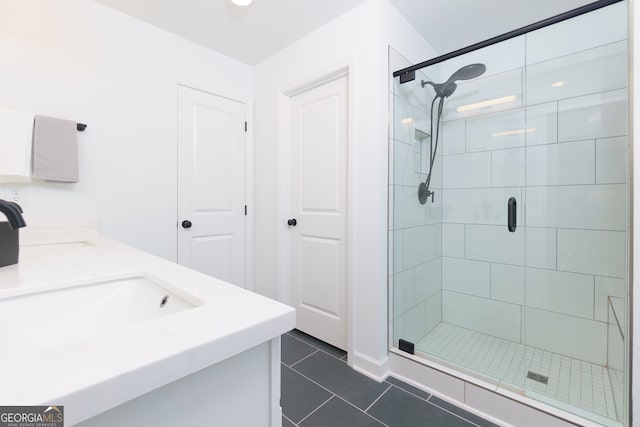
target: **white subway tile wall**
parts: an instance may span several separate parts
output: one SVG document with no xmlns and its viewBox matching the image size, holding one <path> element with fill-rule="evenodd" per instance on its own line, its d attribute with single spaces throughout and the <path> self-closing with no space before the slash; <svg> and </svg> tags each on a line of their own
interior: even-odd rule
<svg viewBox="0 0 640 427">
<path fill-rule="evenodd" d="M 450 291 L 443 290 L 443 308 L 442 316 L 444 322 L 480 332 L 510 341 L 521 342 L 521 306 L 491 299 L 478 297 Z"/>
<path fill-rule="evenodd" d="M 558 142 L 565 142 L 594 138 L 603 138 L 626 135 L 627 122 L 626 118 L 627 112 L 627 92 L 625 88 L 611 91 L 599 93 L 558 101 Z"/>
<path fill-rule="evenodd" d="M 484 225 L 473 225 L 469 224 L 466 228 L 466 257 L 470 259 L 509 264 L 518 265 L 524 265 L 525 256 L 524 233 L 522 228 L 516 229 L 514 233 L 508 232 L 506 224 L 498 226 Z"/>
<path fill-rule="evenodd" d="M 504 188 L 464 189 L 446 190 L 442 191 L 442 214 L 444 223 L 480 224 L 501 225 L 506 226 L 507 222 L 507 200 L 511 197 L 516 197 L 517 200 L 522 200 L 522 188 L 518 187 L 506 187 Z M 517 217 L 522 219 L 522 203 L 518 203 L 517 208 L 518 212 Z"/>
<path fill-rule="evenodd" d="M 525 326 L 526 344 L 538 348 L 559 354 L 601 365 L 606 365 L 607 343 L 607 324 L 577 317 L 531 308 L 525 308 Z"/>
<path fill-rule="evenodd" d="M 627 295 L 626 280 L 608 277 L 595 276 L 595 293 L 594 297 L 596 302 L 595 307 L 595 320 L 606 322 L 608 313 L 608 302 L 607 298 L 610 296 L 624 299 Z"/>
<path fill-rule="evenodd" d="M 594 319 L 594 276 L 590 275 L 571 273 L 553 270 L 526 268 L 526 297 L 525 302 L 526 306 L 588 319 Z"/>
<path fill-rule="evenodd" d="M 625 278 L 626 270 L 626 232 L 581 230 L 558 229 L 558 269 L 560 270 L 598 275 L 609 277 Z"/>
<path fill-rule="evenodd" d="M 395 185 L 393 189 L 394 195 L 394 229 L 402 229 L 423 226 L 427 224 L 426 210 L 424 205 L 419 205 L 416 186 Z M 430 219 L 437 219 L 440 223 L 439 213 L 438 209 L 435 216 L 431 214 Z"/>
<path fill-rule="evenodd" d="M 626 330 L 624 323 L 624 298 L 614 297 L 610 297 L 608 307 L 608 346 L 607 359 L 608 365 L 617 370 L 624 371 L 624 337 Z"/>
<path fill-rule="evenodd" d="M 526 187 L 525 195 L 527 204 L 526 215 L 527 226 L 559 228 L 609 230 L 625 231 L 626 226 L 626 212 L 622 207 L 626 205 L 626 189 L 624 184 L 600 185 L 530 187 Z"/>
<path fill-rule="evenodd" d="M 418 73 L 416 80 L 405 85 L 394 84 L 394 91 L 389 95 L 394 102 L 394 130 L 389 140 L 390 152 L 389 219 L 390 237 L 393 241 L 393 248 L 390 252 L 389 284 L 390 288 L 389 325 L 392 332 L 391 341 L 395 346 L 400 338 L 417 343 L 442 321 L 442 190 L 442 168 L 441 145 L 435 160 L 430 189 L 436 192 L 433 204 L 430 199 L 424 206 L 418 202 L 418 184 L 426 180 L 429 166 L 430 103 L 434 93 L 428 88 L 422 88 L 420 84 L 421 79 L 439 81 L 439 74 L 433 79 L 426 75 Z M 457 139 L 462 143 L 461 152 L 465 151 L 465 123 L 461 121 L 461 129 L 453 125 L 440 130 L 449 134 L 452 142 Z M 390 66 L 392 71 L 411 64 L 390 48 Z"/>
<path fill-rule="evenodd" d="M 557 102 L 552 102 L 541 104 L 528 106 L 525 111 L 527 128 L 531 131 L 525 132 L 526 138 L 526 145 L 552 144 L 557 142 L 558 135 L 557 120 L 558 107 Z"/>
<path fill-rule="evenodd" d="M 440 292 L 442 288 L 442 262 L 440 257 L 439 257 L 431 261 L 420 265 L 413 269 L 415 277 L 415 301 L 420 302 Z"/>
<path fill-rule="evenodd" d="M 443 183 L 445 189 L 452 188 L 466 188 L 491 187 L 491 152 L 488 151 L 484 152 L 443 156 Z"/>
<path fill-rule="evenodd" d="M 540 145 L 526 148 L 526 186 L 546 186 L 580 184 L 593 184 L 595 180 L 595 140 L 583 141 L 558 144 Z"/>
<path fill-rule="evenodd" d="M 526 266 L 548 269 L 557 269 L 557 230 L 554 228 L 538 228 L 527 226 L 525 232 L 525 242 Z"/>
<path fill-rule="evenodd" d="M 497 300 L 514 304 L 524 305 L 525 297 L 525 269 L 524 267 L 505 264 L 491 263 L 491 298 Z"/>
<path fill-rule="evenodd" d="M 608 349 L 607 364 L 613 369 L 620 371 L 624 371 L 624 342 L 623 338 L 619 332 L 617 325 L 608 324 Z"/>
<path fill-rule="evenodd" d="M 525 162 L 526 160 L 524 148 L 514 148 L 510 149 L 491 151 L 491 186 L 496 187 L 500 187 L 525 186 Z"/>
<path fill-rule="evenodd" d="M 536 64 L 554 58 L 560 57 L 618 41 L 627 39 L 627 3 L 618 3 L 593 13 L 586 14 L 530 33 L 526 35 L 527 64 Z M 603 28 L 607 30 L 597 30 Z"/>
<path fill-rule="evenodd" d="M 531 65 L 527 69 L 527 105 L 533 105 L 560 99 L 568 99 L 587 94 L 597 93 L 626 87 L 627 71 L 627 51 L 626 40 L 617 42 Z"/>
<path fill-rule="evenodd" d="M 456 154 L 465 153 L 466 149 L 465 147 L 466 143 L 466 120 L 456 120 L 454 121 L 448 121 L 442 124 L 442 138 L 447 140 L 447 144 L 440 145 L 441 154 Z"/>
<path fill-rule="evenodd" d="M 518 68 L 497 74 L 490 75 L 486 74 L 471 82 L 459 82 L 455 95 L 446 99 L 443 111 L 447 120 L 454 120 L 462 118 L 468 118 L 512 109 L 523 106 L 522 69 Z M 491 129 L 492 123 L 481 120 L 477 125 L 477 129 L 482 132 L 482 137 L 486 137 L 487 126 Z M 490 105 L 478 103 L 484 103 L 491 100 Z M 466 133 L 469 137 L 469 128 Z"/>
<path fill-rule="evenodd" d="M 441 224 L 434 224 L 425 226 L 410 228 L 406 228 L 401 231 L 404 233 L 404 242 L 403 255 L 404 261 L 403 265 L 404 269 L 414 268 L 424 263 L 435 259 L 441 257 Z"/>
<path fill-rule="evenodd" d="M 521 147 L 525 145 L 525 111 L 522 107 L 492 114 L 475 117 L 467 120 L 467 141 L 466 146 L 468 152 L 502 149 Z"/>
<path fill-rule="evenodd" d="M 390 236 L 393 240 L 390 317 L 395 345 L 399 337 L 417 343 L 420 350 L 562 402 L 614 419 L 623 417 L 613 401 L 622 402 L 624 357 L 624 314 L 628 288 L 626 275 L 628 218 L 627 155 L 628 52 L 626 8 L 623 2 L 444 62 L 420 71 L 413 82 L 396 86 L 390 173 Z M 435 190 L 435 203 L 418 204 L 417 187 L 428 171 L 430 104 L 435 94 L 430 86 L 421 88 L 421 79 L 442 83 L 461 66 L 483 62 L 487 73 L 472 81 L 458 81 L 456 92 L 445 100 L 443 121 L 431 188 Z M 529 369 L 550 374 L 549 385 L 542 385 L 524 377 Z M 508 231 L 508 199 L 516 198 L 516 232 Z"/>
<path fill-rule="evenodd" d="M 486 65 L 486 71 L 483 77 L 490 76 L 521 68 L 525 65 L 525 59 L 523 54 L 526 41 L 525 36 L 520 36 L 501 43 L 483 48 L 458 57 L 453 58 L 431 67 L 439 70 L 440 81 L 445 81 L 457 70 L 464 66 L 474 63 L 482 63 Z M 464 82 L 459 83 L 464 84 Z"/>
<path fill-rule="evenodd" d="M 481 262 L 463 259 L 444 257 L 442 260 L 443 269 L 442 284 L 443 289 L 486 298 L 490 298 L 490 264 L 485 262 Z"/>
<path fill-rule="evenodd" d="M 576 29 L 576 36 L 549 43 L 557 32 L 553 27 L 525 36 L 528 67 L 524 68 L 524 49 L 518 52 L 519 41 L 508 46 L 516 64 L 513 69 L 503 69 L 461 85 L 447 101 L 442 144 L 442 257 L 443 322 L 594 363 L 606 364 L 607 352 L 618 344 L 607 340 L 608 297 L 626 296 L 627 171 L 627 49 L 626 32 L 616 29 L 605 35 L 595 35 L 571 21 L 563 25 Z M 509 233 L 507 203 L 511 196 L 517 199 L 517 230 Z M 618 19 L 626 12 L 619 6 L 603 11 L 610 19 Z M 489 107 L 472 104 L 502 98 L 506 101 Z M 488 71 L 498 59 L 490 54 L 486 61 Z"/>
<path fill-rule="evenodd" d="M 465 224 L 443 223 L 442 248 L 442 255 L 446 257 L 450 257 L 465 258 Z"/>
<path fill-rule="evenodd" d="M 627 141 L 626 137 L 616 137 L 596 140 L 596 183 L 602 184 L 625 183 L 627 174 L 626 160 L 627 150 Z"/>
<path fill-rule="evenodd" d="M 415 305 L 415 285 L 414 270 L 411 269 L 406 271 L 395 274 L 393 278 L 394 296 L 394 301 L 393 316 L 397 317 L 405 313 Z"/>
<path fill-rule="evenodd" d="M 394 153 L 394 171 L 393 184 L 411 186 L 415 180 L 415 169 L 413 164 L 414 160 L 414 145 L 401 141 L 395 140 L 391 142 L 394 148 L 393 155 Z"/>
<path fill-rule="evenodd" d="M 442 292 L 440 291 L 434 295 L 425 300 L 425 316 L 426 314 L 425 327 L 426 332 L 425 336 L 427 335 L 440 324 L 442 323 Z"/>
<path fill-rule="evenodd" d="M 417 342 L 426 336 L 426 302 L 424 301 L 416 305 L 406 312 L 394 319 L 394 338 L 396 345 L 399 338 L 413 342 Z"/>
</svg>

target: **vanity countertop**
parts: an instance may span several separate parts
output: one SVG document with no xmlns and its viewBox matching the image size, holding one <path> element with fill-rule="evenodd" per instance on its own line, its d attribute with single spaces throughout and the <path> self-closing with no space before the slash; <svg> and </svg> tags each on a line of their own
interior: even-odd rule
<svg viewBox="0 0 640 427">
<path fill-rule="evenodd" d="M 45 351 L 11 351 L 3 355 L 1 347 L 12 346 L 12 342 L 3 342 L 0 348 L 0 405 L 65 405 L 65 425 L 72 425 L 197 371 L 277 337 L 295 326 L 295 312 L 291 307 L 104 237 L 79 233 L 76 238 L 49 245 L 35 234 L 25 236 L 19 264 L 0 269 L 0 339 L 5 328 L 20 328 L 2 308 L 3 301 L 26 295 L 132 277 L 149 277 L 165 284 L 175 293 L 199 302 L 196 307 L 123 327 L 103 328 L 88 336 L 70 339 L 64 331 L 42 319 L 42 336 L 59 338 L 59 345 L 48 346 Z M 25 308 L 38 317 L 38 303 Z M 69 233 L 46 233 L 48 239 Z"/>
</svg>

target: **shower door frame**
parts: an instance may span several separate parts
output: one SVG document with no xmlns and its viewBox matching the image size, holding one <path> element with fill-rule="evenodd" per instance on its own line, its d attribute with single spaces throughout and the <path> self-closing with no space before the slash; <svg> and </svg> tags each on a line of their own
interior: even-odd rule
<svg viewBox="0 0 640 427">
<path fill-rule="evenodd" d="M 634 35 L 636 31 L 633 20 L 635 11 L 634 4 L 635 0 L 628 0 L 627 10 L 628 30 L 627 35 L 628 45 L 627 56 L 628 60 L 627 111 L 627 229 L 627 276 L 626 285 L 627 295 L 625 319 L 627 330 L 624 353 L 625 357 L 624 365 L 627 397 L 626 418 L 626 426 L 632 426 L 633 402 L 633 360 L 632 355 L 634 331 L 633 318 L 633 275 L 634 211 L 634 82 L 633 74 L 634 56 Z M 393 72 L 392 76 L 399 79 L 400 84 L 415 80 L 417 71 L 429 66 L 538 30 L 620 2 L 625 0 L 599 0 L 583 6 L 494 37 Z M 402 357 L 486 389 L 492 385 L 481 378 L 469 373 L 463 367 L 454 369 L 426 358 L 407 353 L 393 346 L 392 330 L 388 334 L 389 339 L 388 346 L 390 352 Z M 543 411 L 572 423 L 584 419 L 580 416 L 527 396 L 520 396 L 515 393 L 490 390 L 504 397 L 538 410 L 542 406 L 549 409 Z M 388 204 L 390 212 L 394 209 L 393 201 L 389 197 Z M 387 251 L 392 252 L 391 241 Z M 392 288 L 388 285 L 389 295 Z M 533 400 L 537 405 L 530 405 Z M 395 104 L 392 97 L 391 105 Z M 387 276 L 389 282 L 389 270 Z"/>
</svg>

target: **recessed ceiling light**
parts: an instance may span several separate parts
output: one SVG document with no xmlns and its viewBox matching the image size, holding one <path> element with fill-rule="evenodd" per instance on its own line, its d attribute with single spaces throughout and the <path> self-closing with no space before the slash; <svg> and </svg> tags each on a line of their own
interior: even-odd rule
<svg viewBox="0 0 640 427">
<path fill-rule="evenodd" d="M 252 0 L 231 0 L 233 3 L 239 6 L 249 6 L 252 2 Z"/>
<path fill-rule="evenodd" d="M 551 84 L 552 87 L 560 87 L 564 85 L 565 83 L 565 81 L 558 81 L 556 82 Z"/>
</svg>

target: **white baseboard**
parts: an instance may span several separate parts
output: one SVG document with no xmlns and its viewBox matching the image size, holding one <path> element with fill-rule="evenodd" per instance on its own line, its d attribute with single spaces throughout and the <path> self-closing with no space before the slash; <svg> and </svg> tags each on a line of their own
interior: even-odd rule
<svg viewBox="0 0 640 427">
<path fill-rule="evenodd" d="M 387 355 L 379 361 L 361 353 L 353 352 L 353 354 L 349 354 L 349 363 L 354 370 L 376 381 L 381 382 L 385 380 L 389 373 L 389 359 Z"/>
</svg>

